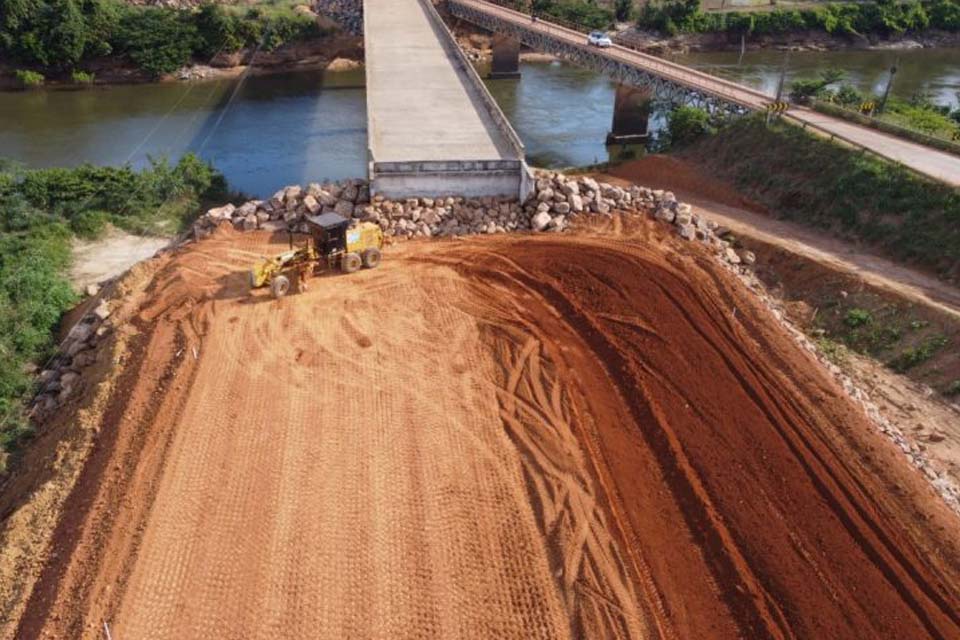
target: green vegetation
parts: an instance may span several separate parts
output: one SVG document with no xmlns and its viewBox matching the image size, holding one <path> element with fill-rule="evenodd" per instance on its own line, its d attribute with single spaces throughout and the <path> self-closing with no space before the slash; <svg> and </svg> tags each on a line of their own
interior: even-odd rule
<svg viewBox="0 0 960 640">
<path fill-rule="evenodd" d="M 947 276 L 960 277 L 960 191 L 915 175 L 902 168 L 859 151 L 841 146 L 792 125 L 777 121 L 767 128 L 761 115 L 737 120 L 714 135 L 703 136 L 684 152 L 694 156 L 710 170 L 734 182 L 747 195 L 765 205 L 779 216 L 810 226 L 826 229 L 850 240 L 870 244 L 896 259 L 916 264 Z"/>
<path fill-rule="evenodd" d="M 943 350 L 951 341 L 944 332 L 955 335 L 956 326 L 939 322 L 932 323 L 923 315 L 926 310 L 898 303 L 892 303 L 867 291 L 841 297 L 819 300 L 815 331 L 822 339 L 821 348 L 828 358 L 835 361 L 834 354 L 842 354 L 838 346 L 872 357 L 898 373 L 905 373 L 939 356 L 936 365 L 915 373 L 914 377 L 934 386 L 942 386 L 940 367 L 951 370 L 957 354 Z"/>
<path fill-rule="evenodd" d="M 266 10 L 254 6 L 242 13 L 225 10 L 218 5 L 208 4 L 196 10 L 178 10 L 166 8 L 133 6 L 116 0 L 4 0 L 0 5 L 0 55 L 24 65 L 47 70 L 74 70 L 90 59 L 107 55 L 123 55 L 141 69 L 155 76 L 171 72 L 188 63 L 195 57 L 209 58 L 219 52 L 234 52 L 244 48 L 261 45 L 267 50 L 272 50 L 286 43 L 315 37 L 324 34 L 312 18 L 298 14 L 287 4 L 270 4 Z"/>
<path fill-rule="evenodd" d="M 175 165 L 155 160 L 147 170 L 135 171 L 128 167 L 115 168 L 86 165 L 73 169 L 28 170 L 0 159 L 0 363 L 0 472 L 3 467 L 3 454 L 11 452 L 30 431 L 22 404 L 32 390 L 30 366 L 50 355 L 53 333 L 63 313 L 77 298 L 63 275 L 70 261 L 70 242 L 75 234 L 89 239 L 102 233 L 108 222 L 136 232 L 172 233 L 186 226 L 205 201 L 222 202 L 227 196 L 223 176 L 191 154 Z"/>
<path fill-rule="evenodd" d="M 869 310 L 858 308 L 853 308 L 848 311 L 844 319 L 845 324 L 849 327 L 854 328 L 866 325 L 871 323 L 873 319 Z"/>
<path fill-rule="evenodd" d="M 40 73 L 28 70 L 15 70 L 15 76 L 19 85 L 23 88 L 30 88 L 42 86 L 46 78 Z"/>
<path fill-rule="evenodd" d="M 709 114 L 705 110 L 687 106 L 681 106 L 671 111 L 668 117 L 668 126 L 669 146 L 674 148 L 688 144 L 711 130 Z"/>
<path fill-rule="evenodd" d="M 669 35 L 682 33 L 723 32 L 760 35 L 789 33 L 806 30 L 817 30 L 840 35 L 894 34 L 933 28 L 956 31 L 960 30 L 960 3 L 956 0 L 907 1 L 887 0 L 859 3 L 831 3 L 811 8 L 748 12 L 703 12 L 699 0 L 667 0 L 645 5 L 638 18 L 638 27 L 656 30 Z"/>
<path fill-rule="evenodd" d="M 615 16 L 613 10 L 599 5 L 595 0 L 533 0 L 532 9 L 535 15 L 563 23 L 569 23 L 588 29 L 606 29 L 613 26 Z M 526 0 L 515 0 L 514 5 L 519 11 L 526 11 L 531 7 Z"/>
<path fill-rule="evenodd" d="M 76 70 L 71 73 L 71 80 L 76 84 L 93 84 L 94 80 L 94 74 L 85 72 L 80 70 Z"/>
<path fill-rule="evenodd" d="M 886 364 L 891 368 L 899 373 L 903 373 L 910 369 L 927 361 L 940 349 L 948 344 L 947 338 L 940 336 L 936 336 L 926 339 L 917 345 L 906 349 Z"/>
<path fill-rule="evenodd" d="M 826 337 L 822 336 L 814 339 L 820 351 L 829 361 L 838 366 L 844 365 L 848 357 L 848 353 L 846 347 L 841 343 Z"/>
<path fill-rule="evenodd" d="M 956 379 L 947 386 L 944 390 L 944 395 L 951 396 L 960 395 L 960 379 Z"/>
<path fill-rule="evenodd" d="M 843 83 L 844 72 L 832 69 L 823 71 L 816 79 L 798 79 L 792 83 L 789 96 L 795 103 L 808 104 L 814 99 L 862 113 L 867 116 L 930 136 L 952 141 L 960 139 L 960 107 L 953 109 L 948 105 L 935 104 L 927 95 L 917 94 L 906 100 L 890 97 L 880 113 L 879 109 L 880 97 L 862 93 L 850 84 Z"/>
</svg>

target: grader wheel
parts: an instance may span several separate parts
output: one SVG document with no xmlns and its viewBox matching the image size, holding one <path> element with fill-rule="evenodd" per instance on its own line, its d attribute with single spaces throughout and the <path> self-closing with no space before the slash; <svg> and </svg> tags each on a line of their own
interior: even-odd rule
<svg viewBox="0 0 960 640">
<path fill-rule="evenodd" d="M 377 267 L 381 261 L 381 253 L 379 249 L 375 248 L 370 248 L 363 253 L 363 266 L 369 269 Z"/>
<path fill-rule="evenodd" d="M 272 279 L 270 286 L 271 292 L 274 298 L 280 298 L 284 296 L 289 292 L 290 286 L 290 281 L 288 277 L 283 275 L 278 275 Z"/>
<path fill-rule="evenodd" d="M 361 257 L 356 253 L 348 253 L 341 259 L 341 271 L 348 274 L 353 273 L 360 269 L 362 262 Z"/>
</svg>

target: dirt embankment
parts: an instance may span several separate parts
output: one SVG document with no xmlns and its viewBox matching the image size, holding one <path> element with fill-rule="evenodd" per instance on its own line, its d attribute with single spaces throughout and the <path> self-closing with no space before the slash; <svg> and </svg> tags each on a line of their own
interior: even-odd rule
<svg viewBox="0 0 960 640">
<path fill-rule="evenodd" d="M 395 637 L 737 637 L 950 638 L 960 635 L 960 537 L 955 516 L 811 357 L 803 352 L 743 285 L 698 246 L 684 243 L 650 221 L 617 219 L 613 228 L 557 237 L 483 237 L 466 241 L 406 243 L 391 247 L 379 270 L 313 280 L 308 291 L 280 301 L 247 292 L 245 268 L 252 259 L 286 244 L 261 232 L 242 235 L 229 231 L 152 262 L 129 299 L 127 353 L 107 376 L 107 401 L 94 411 L 99 433 L 52 536 L 53 547 L 36 546 L 15 577 L 40 576 L 21 590 L 26 608 L 7 607 L 5 633 L 26 637 L 100 637 L 106 620 L 116 637 Z M 39 449 L 52 455 L 72 421 L 66 413 L 41 431 Z M 3 494 L 5 514 L 31 503 L 27 479 L 17 492 Z M 4 554 L 25 529 L 6 534 Z"/>
</svg>

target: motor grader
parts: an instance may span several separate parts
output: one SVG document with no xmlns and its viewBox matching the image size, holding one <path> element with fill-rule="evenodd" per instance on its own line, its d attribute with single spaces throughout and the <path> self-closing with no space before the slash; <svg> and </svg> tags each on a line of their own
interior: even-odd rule
<svg viewBox="0 0 960 640">
<path fill-rule="evenodd" d="M 270 258 L 265 258 L 254 265 L 250 272 L 250 283 L 252 289 L 268 286 L 276 299 L 289 293 L 293 279 L 298 281 L 300 290 L 305 288 L 307 278 L 319 271 L 338 268 L 342 273 L 353 273 L 362 267 L 373 268 L 379 265 L 384 238 L 381 228 L 376 224 L 350 220 L 331 212 L 305 218 L 309 233 L 305 245 L 300 247 L 293 247 L 293 234 L 290 235 L 290 250 Z"/>
</svg>

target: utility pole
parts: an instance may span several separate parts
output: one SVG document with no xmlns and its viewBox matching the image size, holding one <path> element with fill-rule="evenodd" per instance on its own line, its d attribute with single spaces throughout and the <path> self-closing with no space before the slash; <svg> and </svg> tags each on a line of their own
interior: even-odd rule
<svg viewBox="0 0 960 640">
<path fill-rule="evenodd" d="M 882 97 L 877 109 L 876 113 L 883 113 L 888 97 L 893 85 L 894 77 L 898 70 L 899 62 L 899 57 L 896 57 L 894 63 L 890 68 L 889 73 L 889 77 Z"/>
<path fill-rule="evenodd" d="M 777 91 L 775 100 L 775 104 L 779 104 L 782 100 L 783 91 L 785 82 L 785 77 L 789 62 L 790 51 L 788 49 L 785 53 L 778 83 Z M 769 125 L 773 112 L 768 110 L 766 117 L 766 124 Z"/>
</svg>

